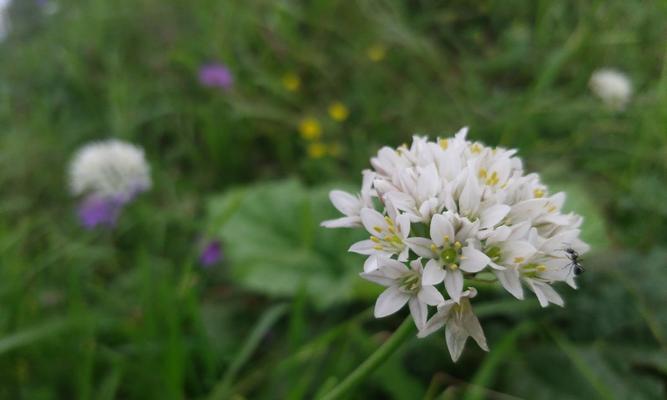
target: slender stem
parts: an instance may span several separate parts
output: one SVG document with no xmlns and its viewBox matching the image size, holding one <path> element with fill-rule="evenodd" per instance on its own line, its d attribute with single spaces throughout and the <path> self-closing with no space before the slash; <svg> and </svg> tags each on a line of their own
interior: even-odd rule
<svg viewBox="0 0 667 400">
<path fill-rule="evenodd" d="M 319 400 L 335 400 L 343 398 L 351 390 L 359 384 L 371 374 L 401 346 L 411 336 L 416 326 L 409 315 L 386 342 L 385 342 L 361 364 L 353 371 L 339 384 L 326 394 Z"/>
</svg>

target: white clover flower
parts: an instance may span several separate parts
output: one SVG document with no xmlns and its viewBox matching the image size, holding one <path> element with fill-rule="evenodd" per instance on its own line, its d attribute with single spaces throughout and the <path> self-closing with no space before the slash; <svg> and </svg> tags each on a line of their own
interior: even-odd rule
<svg viewBox="0 0 667 400">
<path fill-rule="evenodd" d="M 145 159 L 143 150 L 135 145 L 117 140 L 112 139 L 89 144 L 80 149 L 75 155 L 70 165 L 69 172 L 70 187 L 72 194 L 94 196 L 102 198 L 113 198 L 123 202 L 129 201 L 137 194 L 147 190 L 151 187 L 151 181 L 149 167 Z"/>
<path fill-rule="evenodd" d="M 563 306 L 563 301 L 551 285 L 561 281 L 576 289 L 571 260 L 566 248 L 583 254 L 589 247 L 579 239 L 582 218 L 574 213 L 564 214 L 561 210 L 566 197 L 564 193 L 550 194 L 536 173 L 524 174 L 522 162 L 513 150 L 494 148 L 466 140 L 467 128 L 463 128 L 452 137 L 430 141 L 424 137 L 415 136 L 411 145 L 403 145 L 396 149 L 384 147 L 371 159 L 372 171 L 365 171 L 361 192 L 357 197 L 337 190 L 330 193 L 331 200 L 344 217 L 322 223 L 327 227 L 364 227 L 371 237 L 354 244 L 348 250 L 367 256 L 361 277 L 388 287 L 376 302 L 375 315 L 381 317 L 394 313 L 408 303 L 421 338 L 445 326 L 448 347 L 454 361 L 459 357 L 468 336 L 472 336 L 483 349 L 488 350 L 482 329 L 469 302 L 477 293 L 474 287 L 463 290 L 466 280 L 473 284 L 476 276 L 481 273 L 497 277 L 498 284 L 517 299 L 524 299 L 524 286 L 533 292 L 543 307 L 551 303 Z M 426 322 L 430 306 L 437 306 L 437 312 Z"/>
<path fill-rule="evenodd" d="M 623 110 L 630 99 L 633 91 L 632 84 L 629 78 L 623 73 L 619 71 L 611 69 L 601 69 L 594 72 L 590 78 L 589 85 L 594 94 L 600 98 L 607 106 L 614 110 L 619 111 Z"/>
</svg>

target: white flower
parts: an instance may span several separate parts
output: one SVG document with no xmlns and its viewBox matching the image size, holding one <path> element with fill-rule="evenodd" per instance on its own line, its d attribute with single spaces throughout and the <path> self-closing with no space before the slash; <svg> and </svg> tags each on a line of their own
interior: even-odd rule
<svg viewBox="0 0 667 400">
<path fill-rule="evenodd" d="M 363 182 L 361 192 L 356 196 L 340 190 L 334 190 L 330 192 L 329 196 L 332 203 L 346 217 L 324 221 L 320 225 L 328 228 L 353 227 L 357 227 L 362 226 L 361 221 L 360 213 L 363 208 L 373 207 L 371 195 L 372 197 L 371 187 L 375 174 L 367 169 L 363 174 Z"/>
<path fill-rule="evenodd" d="M 484 269 L 490 262 L 489 257 L 475 248 L 475 238 L 479 222 L 471 223 L 467 218 L 458 216 L 450 212 L 434 215 L 430 224 L 430 239 L 416 237 L 407 239 L 406 242 L 417 255 L 430 259 L 426 265 L 424 275 L 424 284 L 434 285 L 444 281 L 447 292 L 454 301 L 458 302 L 462 292 L 464 280 L 463 272 L 476 273 Z"/>
<path fill-rule="evenodd" d="M 402 215 L 395 220 L 388 216 L 384 216 L 375 210 L 370 208 L 363 208 L 360 213 L 362 223 L 366 229 L 371 235 L 370 239 L 358 242 L 352 245 L 349 250 L 350 251 L 365 255 L 378 255 L 387 256 L 398 255 L 399 261 L 406 261 L 407 259 L 409 250 L 404 241 L 410 231 L 410 222 L 408 216 Z"/>
<path fill-rule="evenodd" d="M 410 269 L 401 262 L 390 259 L 383 259 L 375 271 L 360 273 L 363 278 L 387 287 L 387 288 L 377 299 L 374 312 L 376 318 L 384 317 L 395 313 L 408 303 L 411 314 L 418 329 L 423 329 L 427 319 L 427 305 L 436 306 L 444 302 L 442 294 L 432 285 L 422 285 L 423 268 L 420 260 L 415 260 L 410 263 Z"/>
<path fill-rule="evenodd" d="M 609 107 L 618 111 L 623 110 L 630 99 L 633 91 L 631 82 L 625 74 L 619 71 L 611 69 L 601 69 L 594 72 L 590 78 L 589 85 L 592 91 Z"/>
<path fill-rule="evenodd" d="M 478 319 L 473 312 L 470 299 L 476 297 L 477 291 L 472 287 L 462 293 L 459 304 L 450 299 L 438 306 L 438 311 L 426 324 L 418 333 L 418 337 L 422 338 L 427 336 L 445 326 L 445 334 L 447 346 L 453 361 L 456 362 L 459 358 L 464 348 L 468 337 L 472 337 L 483 350 L 489 351 L 485 336 Z"/>
<path fill-rule="evenodd" d="M 440 138 L 430 142 L 426 137 L 414 136 L 411 146 L 402 145 L 395 149 L 384 147 L 370 160 L 374 171 L 365 171 L 361 193 L 357 196 L 334 190 L 330 196 L 335 207 L 345 215 L 341 218 L 323 222 L 326 227 L 352 227 L 362 225 L 372 237 L 351 245 L 350 251 L 368 256 L 363 267 L 362 277 L 388 287 L 376 302 L 376 316 L 384 316 L 395 312 L 408 302 L 416 325 L 423 327 L 419 335 L 424 335 L 446 325 L 448 347 L 454 359 L 459 357 L 468 336 L 473 336 L 483 349 L 487 349 L 483 333 L 469 302 L 476 294 L 475 288 L 463 291 L 466 278 L 473 282 L 481 273 L 497 277 L 498 284 L 517 299 L 524 299 L 524 287 L 533 292 L 542 306 L 553 304 L 563 305 L 563 300 L 552 286 L 561 281 L 576 289 L 569 248 L 583 255 L 589 248 L 579 238 L 582 217 L 561 212 L 566 197 L 564 193 L 550 194 L 538 174 L 524 174 L 523 163 L 512 149 L 494 148 L 466 140 L 467 128 L 463 128 L 452 138 Z M 437 292 L 442 300 L 437 313 L 424 325 L 429 306 L 435 302 Z M 425 300 L 421 291 L 428 291 L 430 301 Z M 411 261 L 411 268 L 407 268 L 402 262 Z M 422 258 L 426 264 L 422 270 Z"/>
<path fill-rule="evenodd" d="M 9 10 L 11 4 L 11 0 L 0 0 L 0 41 L 4 40 L 9 32 L 10 27 L 10 23 Z"/>
<path fill-rule="evenodd" d="M 145 159 L 143 150 L 131 144 L 117 140 L 112 139 L 86 145 L 75 154 L 69 168 L 69 175 L 71 192 L 75 195 L 92 195 L 109 198 L 113 198 L 123 201 L 128 201 L 138 193 L 148 190 L 151 186 L 149 167 Z"/>
</svg>

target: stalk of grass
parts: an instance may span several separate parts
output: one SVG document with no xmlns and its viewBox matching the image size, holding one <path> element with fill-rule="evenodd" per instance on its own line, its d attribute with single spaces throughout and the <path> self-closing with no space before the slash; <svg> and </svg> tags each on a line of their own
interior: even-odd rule
<svg viewBox="0 0 667 400">
<path fill-rule="evenodd" d="M 341 382 L 319 400 L 334 400 L 344 398 L 353 389 L 361 383 L 380 366 L 403 344 L 410 338 L 415 329 L 411 316 L 408 316 L 397 329 L 392 336 Z"/>
</svg>

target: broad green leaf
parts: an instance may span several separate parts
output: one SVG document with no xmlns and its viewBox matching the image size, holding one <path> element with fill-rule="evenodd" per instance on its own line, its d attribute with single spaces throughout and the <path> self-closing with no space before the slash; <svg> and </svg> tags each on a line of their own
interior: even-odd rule
<svg viewBox="0 0 667 400">
<path fill-rule="evenodd" d="M 363 257 L 347 253 L 349 246 L 364 235 L 358 230 L 339 229 L 335 230 L 322 228 L 319 224 L 323 220 L 336 217 L 337 212 L 328 200 L 328 188 L 307 189 L 295 180 L 264 183 L 230 191 L 210 200 L 209 219 L 216 225 L 212 228 L 223 241 L 225 256 L 230 264 L 230 275 L 235 282 L 244 287 L 272 296 L 293 296 L 304 286 L 311 302 L 320 307 L 347 300 L 361 293 L 358 274 L 362 270 Z"/>
</svg>

